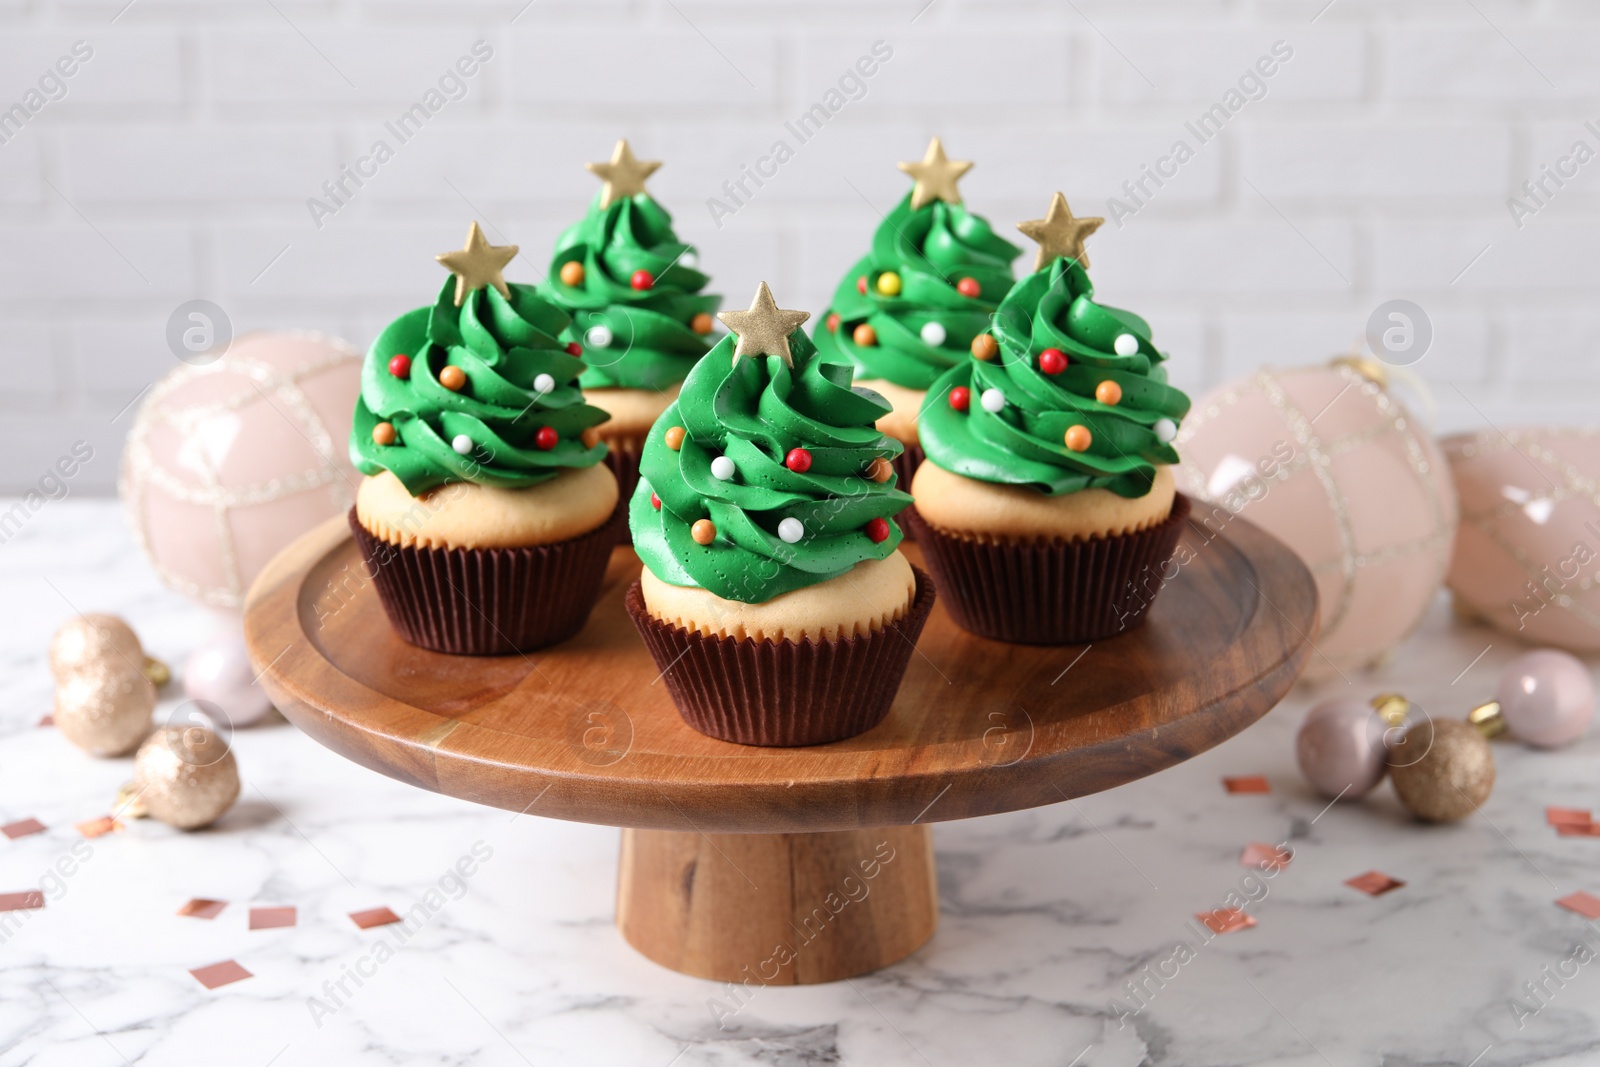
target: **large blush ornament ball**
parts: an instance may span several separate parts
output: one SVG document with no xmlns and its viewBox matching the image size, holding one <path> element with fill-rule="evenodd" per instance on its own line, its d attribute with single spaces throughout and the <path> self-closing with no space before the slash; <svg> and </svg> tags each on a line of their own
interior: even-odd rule
<svg viewBox="0 0 1600 1067">
<path fill-rule="evenodd" d="M 1523 654 L 1511 662 L 1502 673 L 1496 695 L 1506 727 L 1514 738 L 1538 747 L 1557 747 L 1577 740 L 1587 729 L 1595 711 L 1596 690 L 1591 675 L 1583 663 L 1569 654 L 1553 650 L 1540 650 Z"/>
<path fill-rule="evenodd" d="M 1366 361 L 1360 370 L 1346 362 L 1289 369 L 1267 369 L 1208 394 L 1197 402 L 1176 436 L 1179 487 L 1196 499 L 1192 523 L 1221 534 L 1236 515 L 1244 517 L 1286 542 L 1310 568 L 1319 590 L 1322 629 L 1307 674 L 1317 676 L 1380 662 L 1419 625 L 1436 596 L 1448 565 L 1457 522 L 1457 502 L 1449 471 L 1430 433 L 1382 386 L 1382 366 Z"/>
<path fill-rule="evenodd" d="M 1339 698 L 1320 703 L 1311 709 L 1297 734 L 1296 753 L 1300 768 L 1315 789 L 1329 798 L 1356 799 L 1371 791 L 1385 777 L 1385 738 L 1388 726 L 1369 702 L 1353 698 Z"/>
<path fill-rule="evenodd" d="M 1460 613 L 1477 617 L 1531 645 L 1556 647 L 1580 653 L 1600 651 L 1600 492 L 1600 428 L 1527 427 L 1452 436 L 1442 441 L 1461 504 L 1461 520 L 1447 582 Z"/>
<path fill-rule="evenodd" d="M 212 638 L 189 655 L 182 667 L 182 679 L 185 692 L 190 699 L 217 705 L 233 726 L 246 726 L 259 722 L 271 708 L 270 698 L 256 680 L 256 672 L 252 669 L 243 636 L 231 631 Z"/>
<path fill-rule="evenodd" d="M 235 339 L 221 356 L 203 365 L 181 363 L 157 382 L 143 402 L 129 432 L 118 489 L 138 542 L 164 584 L 208 606 L 232 609 L 240 607 L 250 583 L 268 561 L 303 532 L 350 509 L 359 477 L 348 459 L 348 440 L 360 376 L 361 354 L 344 343 L 312 332 L 251 333 Z"/>
<path fill-rule="evenodd" d="M 69 741 L 90 754 L 100 757 L 122 756 L 133 750 L 150 732 L 157 698 L 155 688 L 142 672 L 113 657 L 85 666 L 58 682 L 52 714 L 53 723 Z"/>
</svg>

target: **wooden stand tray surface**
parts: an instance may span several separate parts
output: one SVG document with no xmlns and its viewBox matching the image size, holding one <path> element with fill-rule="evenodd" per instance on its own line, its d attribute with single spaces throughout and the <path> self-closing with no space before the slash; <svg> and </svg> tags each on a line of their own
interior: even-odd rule
<svg viewBox="0 0 1600 1067">
<path fill-rule="evenodd" d="M 1039 647 L 1004 644 L 967 634 L 936 604 L 887 720 L 861 737 L 797 750 L 747 747 L 710 739 L 685 726 L 622 604 L 623 593 L 641 568 L 630 548 L 615 550 L 600 602 L 577 638 L 527 656 L 457 658 L 404 644 L 389 625 L 342 516 L 307 534 L 274 560 L 256 582 L 246 605 L 245 632 L 262 683 L 284 715 L 311 737 L 349 759 L 413 785 L 513 812 L 625 827 L 623 832 L 617 922 L 628 942 L 657 963 L 702 978 L 768 984 L 823 982 L 865 973 L 910 955 L 932 935 L 938 914 L 930 823 L 1029 808 L 1107 790 L 1190 758 L 1244 729 L 1280 701 L 1302 668 L 1317 627 L 1317 596 L 1311 575 L 1287 547 L 1241 519 L 1212 537 L 1191 522 L 1146 623 L 1130 633 L 1089 646 Z"/>
</svg>

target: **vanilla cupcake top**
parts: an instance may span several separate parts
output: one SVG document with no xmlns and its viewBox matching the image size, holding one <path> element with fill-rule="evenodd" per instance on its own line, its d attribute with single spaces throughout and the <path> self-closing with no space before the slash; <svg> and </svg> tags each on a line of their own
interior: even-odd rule
<svg viewBox="0 0 1600 1067">
<path fill-rule="evenodd" d="M 474 222 L 465 249 L 436 257 L 453 272 L 433 305 L 405 313 L 382 331 L 367 354 L 350 440 L 351 462 L 365 474 L 392 471 L 414 497 L 452 481 L 519 489 L 538 484 L 567 469 L 592 466 L 604 459 L 605 445 L 585 442 L 607 414 L 586 403 L 577 381 L 585 366 L 557 340 L 570 319 L 528 286 L 506 283 L 500 273 L 518 249 L 489 245 Z"/>
<path fill-rule="evenodd" d="M 720 316 L 732 331 L 690 373 L 679 396 L 651 429 L 641 455 L 641 480 L 629 508 L 635 551 L 656 577 L 671 585 L 701 587 L 724 599 L 754 604 L 844 574 L 861 561 L 891 556 L 902 537 L 893 519 L 912 499 L 895 487 L 891 461 L 903 447 L 875 428 L 890 406 L 877 393 L 852 385 L 853 370 L 848 364 L 825 362 L 799 326 L 807 314 L 779 309 L 763 282 L 749 310 Z"/>
</svg>

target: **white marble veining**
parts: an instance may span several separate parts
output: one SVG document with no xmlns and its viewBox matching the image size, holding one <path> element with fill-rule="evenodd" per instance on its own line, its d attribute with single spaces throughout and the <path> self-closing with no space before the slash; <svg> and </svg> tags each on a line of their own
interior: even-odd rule
<svg viewBox="0 0 1600 1067">
<path fill-rule="evenodd" d="M 494 811 L 401 785 L 331 754 L 280 721 L 235 735 L 245 795 L 216 828 L 189 836 L 149 822 L 85 843 L 72 824 L 105 813 L 131 761 L 90 759 L 35 722 L 50 704 L 47 638 L 73 608 L 122 613 L 156 654 L 176 664 L 212 624 L 205 613 L 159 588 L 130 541 L 114 502 L 49 504 L 0 553 L 0 822 L 37 816 L 49 832 L 0 843 L 0 893 L 38 887 L 43 873 L 76 848 L 80 862 L 41 911 L 14 913 L 0 944 L 0 1063 L 7 1065 L 597 1064 L 688 1065 L 1212 1065 L 1592 1064 L 1600 1061 L 1600 962 L 1587 963 L 1519 1027 L 1509 999 L 1537 1006 L 1522 987 L 1586 942 L 1600 952 L 1600 929 L 1551 901 L 1578 888 L 1600 894 L 1600 838 L 1559 838 L 1544 822 L 1545 804 L 1600 807 L 1600 733 L 1556 754 L 1497 743 L 1500 781 L 1484 812 L 1454 827 L 1424 828 L 1405 819 L 1386 785 L 1365 802 L 1324 809 L 1294 770 L 1291 739 L 1306 706 L 1347 683 L 1300 690 L 1254 729 L 1179 768 L 1080 802 L 936 827 L 943 914 L 935 941 L 902 964 L 844 984 L 763 990 L 722 1029 L 707 1004 L 720 987 L 659 968 L 628 949 L 611 923 L 618 831 Z M 1460 713 L 1485 696 L 1516 647 L 1506 638 L 1452 620 L 1444 603 L 1387 667 L 1349 683 L 1359 696 L 1399 688 L 1436 714 Z M 1253 884 L 1237 858 L 1247 843 L 1290 841 L 1296 857 L 1249 909 L 1260 925 L 1197 946 L 1186 963 L 1165 965 L 1179 940 L 1196 941 L 1190 916 Z M 382 904 L 406 913 L 441 885 L 440 906 L 390 958 L 396 927 L 359 931 L 346 914 Z M 1147 966 L 1173 975 L 1120 1027 L 1114 1002 Z M 255 977 L 207 992 L 187 969 L 237 958 Z M 249 905 L 295 904 L 295 928 L 249 932 Z M 1373 867 L 1406 881 L 1406 887 L 1374 899 L 1340 883 Z M 214 922 L 175 916 L 178 906 L 197 895 L 231 902 Z M 1267 774 L 1271 795 L 1226 795 L 1222 775 Z M 475 846 L 486 858 L 462 885 L 445 876 Z"/>
</svg>

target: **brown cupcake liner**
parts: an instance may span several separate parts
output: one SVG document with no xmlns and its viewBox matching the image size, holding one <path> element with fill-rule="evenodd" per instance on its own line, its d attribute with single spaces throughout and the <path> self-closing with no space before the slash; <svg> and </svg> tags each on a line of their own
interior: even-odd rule
<svg viewBox="0 0 1600 1067">
<path fill-rule="evenodd" d="M 615 543 L 631 545 L 632 539 L 627 517 L 630 502 L 640 479 L 640 454 L 638 450 L 619 447 L 617 441 L 608 441 L 609 448 L 604 462 L 614 475 L 618 483 L 619 497 L 616 511 L 613 518 L 618 531 Z"/>
<path fill-rule="evenodd" d="M 903 444 L 904 451 L 892 461 L 897 478 L 897 488 L 909 494 L 914 474 L 926 456 L 920 445 Z M 915 541 L 915 532 L 908 520 L 914 509 L 914 505 L 910 505 L 895 517 L 903 532 L 905 541 Z"/>
<path fill-rule="evenodd" d="M 918 514 L 911 517 L 926 562 L 938 583 L 946 609 L 959 626 L 981 636 L 1014 643 L 1052 645 L 1090 642 L 1115 636 L 1139 626 L 1164 581 L 1162 572 L 1174 552 L 1191 509 L 1190 500 L 1180 492 L 1167 519 L 1142 531 L 1081 541 L 979 542 L 932 526 Z"/>
<path fill-rule="evenodd" d="M 626 592 L 625 603 L 685 723 L 705 735 L 739 744 L 786 747 L 820 744 L 855 736 L 876 726 L 889 712 L 917 640 L 936 598 L 933 579 L 915 567 L 916 593 L 905 614 L 882 629 L 847 639 L 795 641 L 707 636 L 652 617 L 645 606 L 639 580 Z"/>
<path fill-rule="evenodd" d="M 616 538 L 615 517 L 594 530 L 564 542 L 513 549 L 443 549 L 396 545 L 373 535 L 360 524 L 353 507 L 348 516 L 359 550 L 390 622 L 403 639 L 414 645 L 443 653 L 470 655 L 502 655 L 544 648 L 573 636 L 582 628 L 598 597 Z"/>
</svg>

